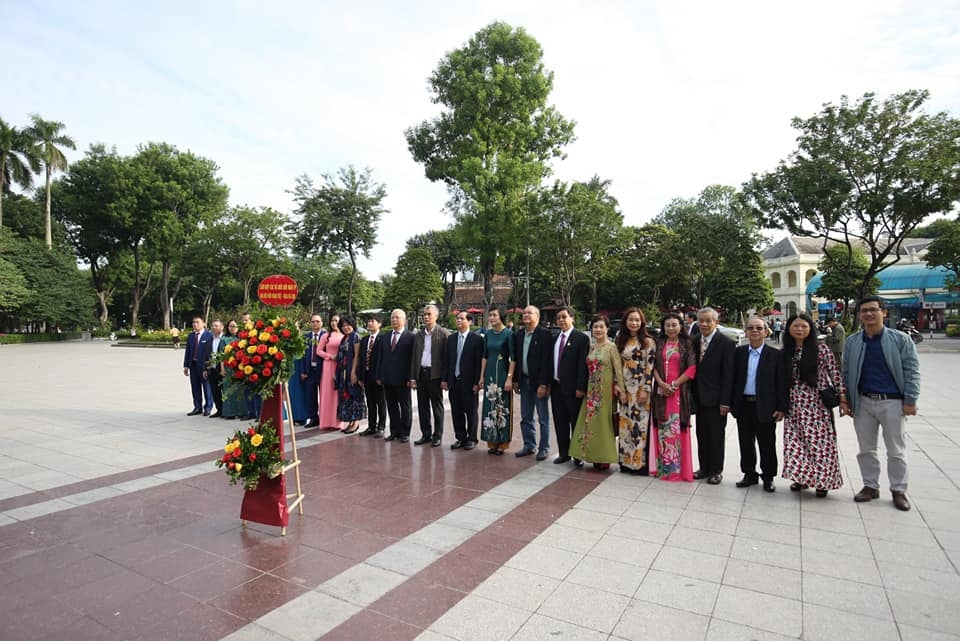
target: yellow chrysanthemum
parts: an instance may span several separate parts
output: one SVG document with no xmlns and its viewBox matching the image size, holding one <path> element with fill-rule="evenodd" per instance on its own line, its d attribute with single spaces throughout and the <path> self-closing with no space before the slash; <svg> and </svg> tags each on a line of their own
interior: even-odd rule
<svg viewBox="0 0 960 641">
<path fill-rule="evenodd" d="M 263 438 L 261 434 L 257 433 L 251 437 L 251 443 L 254 447 L 258 447 L 262 444 Z"/>
<path fill-rule="evenodd" d="M 253 366 L 248 365 L 243 368 L 243 370 L 245 375 L 250 375 L 254 370 Z"/>
<path fill-rule="evenodd" d="M 278 349 L 276 346 L 272 346 L 268 348 L 268 353 L 271 355 L 273 355 L 277 353 Z"/>
<path fill-rule="evenodd" d="M 247 341 L 248 340 L 244 339 L 238 342 L 238 348 L 243 349 L 247 347 Z"/>
<path fill-rule="evenodd" d="M 232 346 L 230 345 L 226 345 L 224 348 L 224 352 L 227 354 L 231 353 L 233 350 Z"/>
<path fill-rule="evenodd" d="M 228 442 L 224 447 L 224 451 L 229 454 L 233 451 L 234 447 L 234 443 L 232 442 Z"/>
<path fill-rule="evenodd" d="M 247 353 L 253 355 L 256 351 L 256 346 L 252 345 L 251 345 L 246 348 Z"/>
<path fill-rule="evenodd" d="M 234 449 L 240 448 L 241 445 L 239 440 L 234 440 L 232 443 Z"/>
<path fill-rule="evenodd" d="M 270 334 L 266 332 L 261 332 L 258 337 L 258 338 L 261 342 L 265 342 L 269 340 L 270 336 Z"/>
<path fill-rule="evenodd" d="M 280 325 L 280 319 L 278 318 L 276 318 L 271 321 L 272 326 L 276 328 L 277 327 Z"/>
<path fill-rule="evenodd" d="M 236 463 L 234 468 L 237 473 L 241 472 L 243 465 L 239 463 Z"/>
</svg>

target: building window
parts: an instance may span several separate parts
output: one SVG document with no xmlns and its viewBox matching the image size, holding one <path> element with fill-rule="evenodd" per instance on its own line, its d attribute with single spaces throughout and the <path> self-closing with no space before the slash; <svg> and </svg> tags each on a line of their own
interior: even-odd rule
<svg viewBox="0 0 960 641">
<path fill-rule="evenodd" d="M 773 289 L 776 290 L 780 289 L 782 286 L 781 280 L 781 276 L 779 272 L 776 272 L 771 275 L 771 284 Z"/>
<path fill-rule="evenodd" d="M 811 269 L 806 272 L 805 280 L 805 284 L 809 284 L 809 283 L 816 274 L 816 270 Z"/>
<path fill-rule="evenodd" d="M 787 273 L 788 288 L 797 288 L 797 273 L 792 270 Z"/>
</svg>

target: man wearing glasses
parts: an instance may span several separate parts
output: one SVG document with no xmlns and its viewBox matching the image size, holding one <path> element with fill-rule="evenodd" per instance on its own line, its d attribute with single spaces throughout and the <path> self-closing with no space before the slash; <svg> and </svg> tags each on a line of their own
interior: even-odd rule
<svg viewBox="0 0 960 641">
<path fill-rule="evenodd" d="M 916 348 L 907 334 L 885 328 L 886 309 L 879 297 L 871 296 L 860 300 L 859 309 L 862 330 L 848 337 L 843 355 L 842 371 L 850 397 L 840 396 L 840 415 L 852 415 L 860 449 L 857 457 L 864 486 L 854 497 L 855 502 L 865 502 L 879 498 L 880 465 L 877 448 L 878 433 L 881 426 L 887 454 L 887 472 L 894 504 L 897 509 L 907 511 L 911 506 L 906 494 L 908 478 L 903 424 L 906 416 L 916 415 L 920 383 L 919 364 Z"/>
</svg>

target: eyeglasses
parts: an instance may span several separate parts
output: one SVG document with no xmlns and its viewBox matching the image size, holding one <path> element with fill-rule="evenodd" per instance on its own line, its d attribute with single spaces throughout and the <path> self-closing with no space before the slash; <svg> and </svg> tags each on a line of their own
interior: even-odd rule
<svg viewBox="0 0 960 641">
<path fill-rule="evenodd" d="M 873 307 L 871 308 L 863 308 L 859 309 L 860 313 L 881 313 L 882 309 L 878 307 Z"/>
</svg>

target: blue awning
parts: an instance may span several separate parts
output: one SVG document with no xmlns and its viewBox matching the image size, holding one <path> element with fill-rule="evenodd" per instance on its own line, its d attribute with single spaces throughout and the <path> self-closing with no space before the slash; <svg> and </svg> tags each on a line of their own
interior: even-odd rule
<svg viewBox="0 0 960 641">
<path fill-rule="evenodd" d="M 885 291 L 919 290 L 924 289 L 929 290 L 946 289 L 946 279 L 952 272 L 941 266 L 930 268 L 923 264 L 915 264 L 911 265 L 894 265 L 883 270 L 876 275 L 881 282 L 878 291 L 881 297 Z M 806 289 L 807 296 L 814 296 L 822 281 L 822 272 L 818 272 L 808 283 Z M 933 300 L 928 297 L 924 300 Z"/>
</svg>

